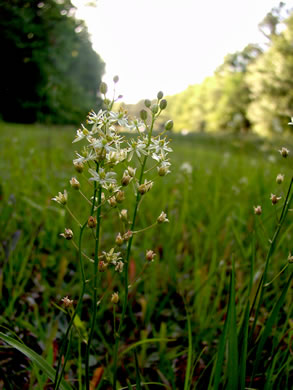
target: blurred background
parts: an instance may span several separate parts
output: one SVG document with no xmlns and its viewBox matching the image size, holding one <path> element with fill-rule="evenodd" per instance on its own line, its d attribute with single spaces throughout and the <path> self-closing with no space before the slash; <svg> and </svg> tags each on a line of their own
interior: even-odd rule
<svg viewBox="0 0 293 390">
<path fill-rule="evenodd" d="M 252 131 L 267 135 L 273 132 L 282 132 L 292 113 L 293 90 L 292 86 L 293 56 L 292 48 L 293 30 L 292 6 L 288 3 L 271 0 L 249 1 L 244 2 L 227 0 L 206 2 L 186 0 L 181 1 L 127 0 L 122 2 L 114 0 L 50 0 L 44 1 L 0 0 L 0 37 L 3 56 L 0 75 L 0 117 L 3 121 L 23 123 L 40 123 L 77 124 L 82 121 L 89 110 L 98 108 L 100 103 L 97 91 L 102 77 L 109 83 L 117 73 L 120 77 L 119 91 L 132 114 L 137 114 L 141 106 L 140 100 L 153 97 L 160 88 L 169 96 L 169 105 L 165 115 L 174 118 L 175 131 L 181 132 L 230 130 L 247 132 Z"/>
</svg>

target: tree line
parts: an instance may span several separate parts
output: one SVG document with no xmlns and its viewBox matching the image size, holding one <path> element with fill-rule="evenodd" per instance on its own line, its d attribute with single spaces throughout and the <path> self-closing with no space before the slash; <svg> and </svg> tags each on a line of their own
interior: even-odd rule
<svg viewBox="0 0 293 390">
<path fill-rule="evenodd" d="M 93 50 L 85 24 L 74 17 L 75 9 L 70 0 L 0 0 L 0 37 L 2 56 L 0 68 L 0 120 L 24 123 L 40 122 L 59 123 L 74 123 L 82 121 L 89 110 L 100 104 L 97 93 L 104 70 L 104 63 L 97 53 Z"/>
<path fill-rule="evenodd" d="M 247 132 L 253 129 L 262 134 L 277 132 L 287 128 L 288 120 L 293 114 L 293 11 L 285 8 L 285 3 L 280 3 L 278 7 L 272 9 L 258 26 L 267 39 L 264 47 L 250 43 L 241 51 L 227 55 L 221 65 L 217 68 L 212 76 L 207 78 L 200 84 L 190 86 L 184 91 L 168 98 L 168 107 L 165 114 L 173 118 L 177 131 L 211 131 L 226 130 Z"/>
</svg>

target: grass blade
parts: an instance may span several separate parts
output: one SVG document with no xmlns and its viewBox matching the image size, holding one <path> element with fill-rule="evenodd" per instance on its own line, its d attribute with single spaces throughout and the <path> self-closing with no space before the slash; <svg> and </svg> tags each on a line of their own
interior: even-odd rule
<svg viewBox="0 0 293 390">
<path fill-rule="evenodd" d="M 271 332 L 272 328 L 276 321 L 280 310 L 283 305 L 288 290 L 292 280 L 293 274 L 292 272 L 287 283 L 283 289 L 282 293 L 279 299 L 276 303 L 273 309 L 269 318 L 268 319 L 264 329 L 260 337 L 256 353 L 256 356 L 254 364 L 253 371 L 251 379 L 251 384 L 257 371 L 260 361 L 262 351 L 265 343 Z"/>
<path fill-rule="evenodd" d="M 49 365 L 47 361 L 35 352 L 28 347 L 16 340 L 8 336 L 1 332 L 0 333 L 0 338 L 8 344 L 16 349 L 22 353 L 34 363 L 38 366 L 39 370 L 40 368 L 54 383 L 55 375 L 55 370 Z M 62 380 L 60 384 L 60 389 L 63 390 L 72 390 L 72 388 L 68 383 L 63 380 Z"/>
<path fill-rule="evenodd" d="M 124 350 L 122 351 L 120 355 L 122 355 L 126 354 L 138 346 L 142 345 L 146 343 L 155 343 L 164 341 L 165 342 L 169 342 L 176 341 L 176 339 L 162 338 L 151 338 L 149 339 L 145 339 L 137 342 L 131 345 Z"/>
<path fill-rule="evenodd" d="M 135 362 L 136 378 L 136 388 L 137 390 L 141 390 L 141 381 L 138 362 L 137 356 L 136 349 L 134 349 Z"/>
<path fill-rule="evenodd" d="M 228 360 L 227 364 L 228 368 L 228 390 L 238 390 L 238 350 L 237 327 L 236 314 L 235 291 L 235 265 L 233 260 L 232 270 L 230 283 L 229 302 L 227 318 L 228 324 L 228 335 L 227 339 L 228 345 Z"/>
</svg>

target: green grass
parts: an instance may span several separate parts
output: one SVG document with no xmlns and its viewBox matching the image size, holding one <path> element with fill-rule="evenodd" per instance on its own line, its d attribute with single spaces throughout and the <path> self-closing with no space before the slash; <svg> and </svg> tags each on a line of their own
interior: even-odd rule
<svg viewBox="0 0 293 390">
<path fill-rule="evenodd" d="M 251 136 L 215 135 L 198 134 L 184 137 L 173 135 L 172 173 L 154 186 L 141 205 L 138 228 L 150 225 L 163 209 L 167 212 L 170 223 L 146 232 L 135 240 L 130 267 L 130 280 L 143 269 L 145 250 L 152 248 L 158 253 L 156 261 L 149 266 L 130 293 L 130 304 L 120 345 L 118 377 L 121 387 L 128 388 L 141 381 L 141 388 L 196 389 L 220 389 L 286 389 L 289 385 L 289 375 L 292 370 L 292 352 L 289 347 L 292 336 L 292 263 L 268 287 L 262 287 L 252 310 L 252 304 L 264 271 L 267 284 L 286 266 L 288 254 L 292 251 L 292 203 L 280 229 L 272 251 L 269 242 L 274 237 L 292 175 L 292 155 L 284 160 L 277 151 L 284 145 L 293 151 L 289 140 L 276 139 L 266 140 Z M 44 358 L 49 365 L 56 368 L 56 353 L 60 350 L 62 337 L 66 331 L 67 317 L 59 307 L 61 297 L 68 295 L 73 299 L 78 300 L 80 285 L 77 251 L 58 235 L 70 226 L 78 238 L 78 228 L 64 211 L 50 200 L 59 191 L 69 188 L 69 179 L 75 175 L 72 164 L 75 147 L 72 143 L 74 128 L 15 125 L 1 123 L 0 128 L 0 259 L 0 319 L 1 331 L 11 337 L 20 339 L 28 347 Z M 104 371 L 98 389 L 110 389 L 114 339 L 113 332 L 113 312 L 110 302 L 111 292 L 121 289 L 119 280 L 110 273 L 102 281 L 98 294 L 106 293 L 97 313 L 98 327 L 94 335 L 94 350 L 90 362 L 92 372 Z M 0 346 L 0 386 L 8 389 L 29 388 L 50 388 L 46 374 L 35 364 L 3 342 Z M 73 332 L 72 353 L 67 362 L 66 378 L 73 388 L 82 389 L 82 385 L 77 383 L 86 346 Z M 109 214 L 102 232 L 101 250 L 108 250 L 118 228 Z M 90 331 L 83 325 L 90 315 L 90 300 L 86 294 L 80 322 L 76 325 L 85 339 Z M 70 205 L 77 215 L 82 215 L 84 204 L 75 192 L 70 199 Z M 180 170 L 183 162 L 189 162 L 194 169 L 190 176 Z M 283 197 L 275 207 L 270 200 L 271 192 Z M 264 214 L 255 217 L 252 209 L 260 203 Z M 278 173 L 285 173 L 285 181 L 279 186 L 275 180 Z"/>
</svg>

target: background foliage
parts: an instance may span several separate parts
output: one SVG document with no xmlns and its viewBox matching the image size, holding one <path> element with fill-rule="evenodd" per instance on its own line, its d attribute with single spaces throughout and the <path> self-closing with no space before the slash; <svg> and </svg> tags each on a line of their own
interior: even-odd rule
<svg viewBox="0 0 293 390">
<path fill-rule="evenodd" d="M 0 118 L 6 121 L 25 123 L 39 122 L 70 123 L 82 121 L 88 111 L 98 103 L 97 92 L 104 69 L 104 64 L 100 57 L 93 51 L 87 30 L 83 22 L 74 19 L 74 8 L 70 0 L 59 1 L 51 0 L 42 1 L 38 0 L 0 0 L 0 42 L 3 55 L 0 67 Z"/>
</svg>

